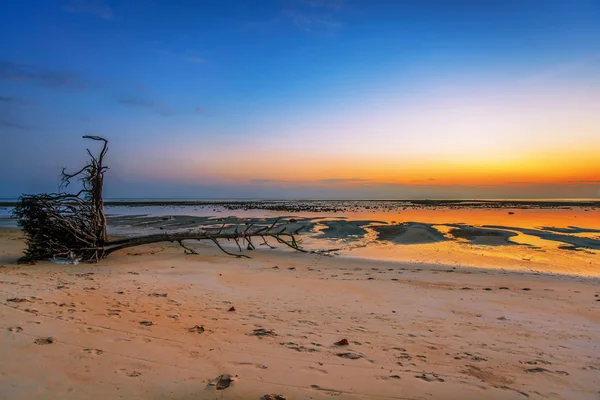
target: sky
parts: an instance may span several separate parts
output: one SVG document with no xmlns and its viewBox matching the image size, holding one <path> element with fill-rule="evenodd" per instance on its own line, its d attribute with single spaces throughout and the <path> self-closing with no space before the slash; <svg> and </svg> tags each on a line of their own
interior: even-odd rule
<svg viewBox="0 0 600 400">
<path fill-rule="evenodd" d="M 24 193 L 55 192 L 62 166 L 75 170 L 86 161 L 85 147 L 98 151 L 95 143 L 81 139 L 82 135 L 101 135 L 109 140 L 105 194 L 106 198 L 363 198 L 367 199 L 456 198 L 600 198 L 600 1 L 596 0 L 369 0 L 4 0 L 0 8 L 0 198 L 14 198 Z"/>
</svg>

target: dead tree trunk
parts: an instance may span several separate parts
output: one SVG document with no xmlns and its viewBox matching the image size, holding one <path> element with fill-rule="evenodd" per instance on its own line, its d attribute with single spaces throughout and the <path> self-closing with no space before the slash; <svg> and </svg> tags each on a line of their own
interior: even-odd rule
<svg viewBox="0 0 600 400">
<path fill-rule="evenodd" d="M 298 244 L 296 236 L 301 228 L 294 231 L 288 231 L 285 224 L 278 224 L 278 220 L 269 226 L 249 226 L 241 231 L 238 226 L 228 227 L 224 225 L 220 229 L 191 231 L 180 233 L 165 234 L 131 237 L 110 241 L 107 234 L 107 222 L 104 210 L 103 191 L 104 175 L 108 168 L 104 164 L 104 158 L 108 150 L 108 140 L 98 136 L 83 136 L 83 138 L 101 142 L 102 147 L 97 157 L 87 149 L 90 160 L 84 167 L 73 173 L 68 173 L 62 168 L 60 191 L 66 188 L 74 181 L 78 181 L 82 187 L 76 194 L 63 193 L 53 194 L 23 195 L 13 213 L 25 234 L 26 246 L 22 260 L 29 261 L 60 257 L 76 258 L 84 261 L 95 262 L 118 250 L 141 245 L 160 242 L 178 242 L 188 253 L 197 254 L 194 250 L 184 245 L 183 240 L 211 240 L 225 253 L 237 257 L 248 257 L 242 253 L 241 241 L 248 249 L 255 249 L 252 238 L 260 238 L 266 246 L 272 247 L 266 240 L 270 238 L 295 250 L 305 252 Z M 219 239 L 233 240 L 241 253 L 230 253 L 221 246 Z"/>
</svg>

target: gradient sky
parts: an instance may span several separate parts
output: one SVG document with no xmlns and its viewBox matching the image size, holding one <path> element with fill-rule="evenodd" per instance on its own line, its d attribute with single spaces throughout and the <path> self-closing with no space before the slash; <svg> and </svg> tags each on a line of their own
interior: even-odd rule
<svg viewBox="0 0 600 400">
<path fill-rule="evenodd" d="M 600 2 L 596 0 L 423 0 L 419 1 L 299 0 L 113 0 L 5 0 L 0 13 L 0 197 L 15 197 L 24 192 L 55 191 L 61 166 L 75 168 L 85 161 L 83 134 L 103 135 L 110 140 L 106 197 L 289 198 L 600 198 Z"/>
</svg>

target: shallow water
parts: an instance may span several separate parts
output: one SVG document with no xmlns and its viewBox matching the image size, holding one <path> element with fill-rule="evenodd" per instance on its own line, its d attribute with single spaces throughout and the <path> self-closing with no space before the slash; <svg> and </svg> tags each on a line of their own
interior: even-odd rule
<svg viewBox="0 0 600 400">
<path fill-rule="evenodd" d="M 168 216 L 180 216 L 163 222 L 171 224 L 170 229 L 180 226 L 189 228 L 190 220 L 182 216 L 209 217 L 203 223 L 232 222 L 247 218 L 273 218 L 281 216 L 309 220 L 309 231 L 303 235 L 304 247 L 311 249 L 338 249 L 338 256 L 454 266 L 468 266 L 595 276 L 600 276 L 600 212 L 596 209 L 577 207 L 555 209 L 513 209 L 497 208 L 493 209 L 414 208 L 409 207 L 400 211 L 374 211 L 370 210 L 335 212 L 310 212 L 290 213 L 262 210 L 228 210 L 218 207 L 169 206 L 165 207 L 115 207 L 108 209 L 111 215 L 146 215 L 154 217 L 154 228 L 145 228 L 135 233 L 158 232 L 159 219 Z M 400 229 L 412 235 L 409 241 L 391 240 L 389 234 L 384 241 L 379 239 L 378 226 L 402 225 Z M 453 230 L 474 229 L 493 236 L 457 237 L 449 234 Z M 436 232 L 445 240 L 423 241 L 420 231 L 411 228 L 415 227 Z M 137 228 L 135 223 L 130 226 L 112 227 L 115 233 Z"/>
<path fill-rule="evenodd" d="M 390 211 L 364 209 L 340 212 L 300 212 L 294 213 L 264 210 L 229 210 L 220 206 L 188 206 L 166 205 L 162 206 L 111 206 L 106 208 L 110 233 L 121 235 L 158 233 L 227 223 L 236 224 L 248 219 L 271 219 L 282 216 L 299 220 L 295 226 L 307 225 L 306 232 L 302 235 L 303 245 L 309 249 L 341 249 L 336 252 L 339 256 L 453 266 L 467 266 L 594 276 L 600 276 L 600 212 L 597 208 L 573 207 L 541 209 L 533 208 L 497 208 L 407 207 Z M 14 225 L 14 221 L 7 219 L 10 209 L 0 210 L 0 225 Z"/>
</svg>

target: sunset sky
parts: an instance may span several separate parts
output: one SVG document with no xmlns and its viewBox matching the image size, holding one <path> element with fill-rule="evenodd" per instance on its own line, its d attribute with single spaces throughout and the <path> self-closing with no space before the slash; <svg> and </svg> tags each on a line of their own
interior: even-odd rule
<svg viewBox="0 0 600 400">
<path fill-rule="evenodd" d="M 75 168 L 85 161 L 85 134 L 102 135 L 110 140 L 106 196 L 118 198 L 600 198 L 600 2 L 596 0 L 430 0 L 414 1 L 392 0 L 213 0 L 4 0 L 0 14 L 0 198 L 14 198 L 24 192 L 55 191 L 61 166 Z"/>
</svg>

